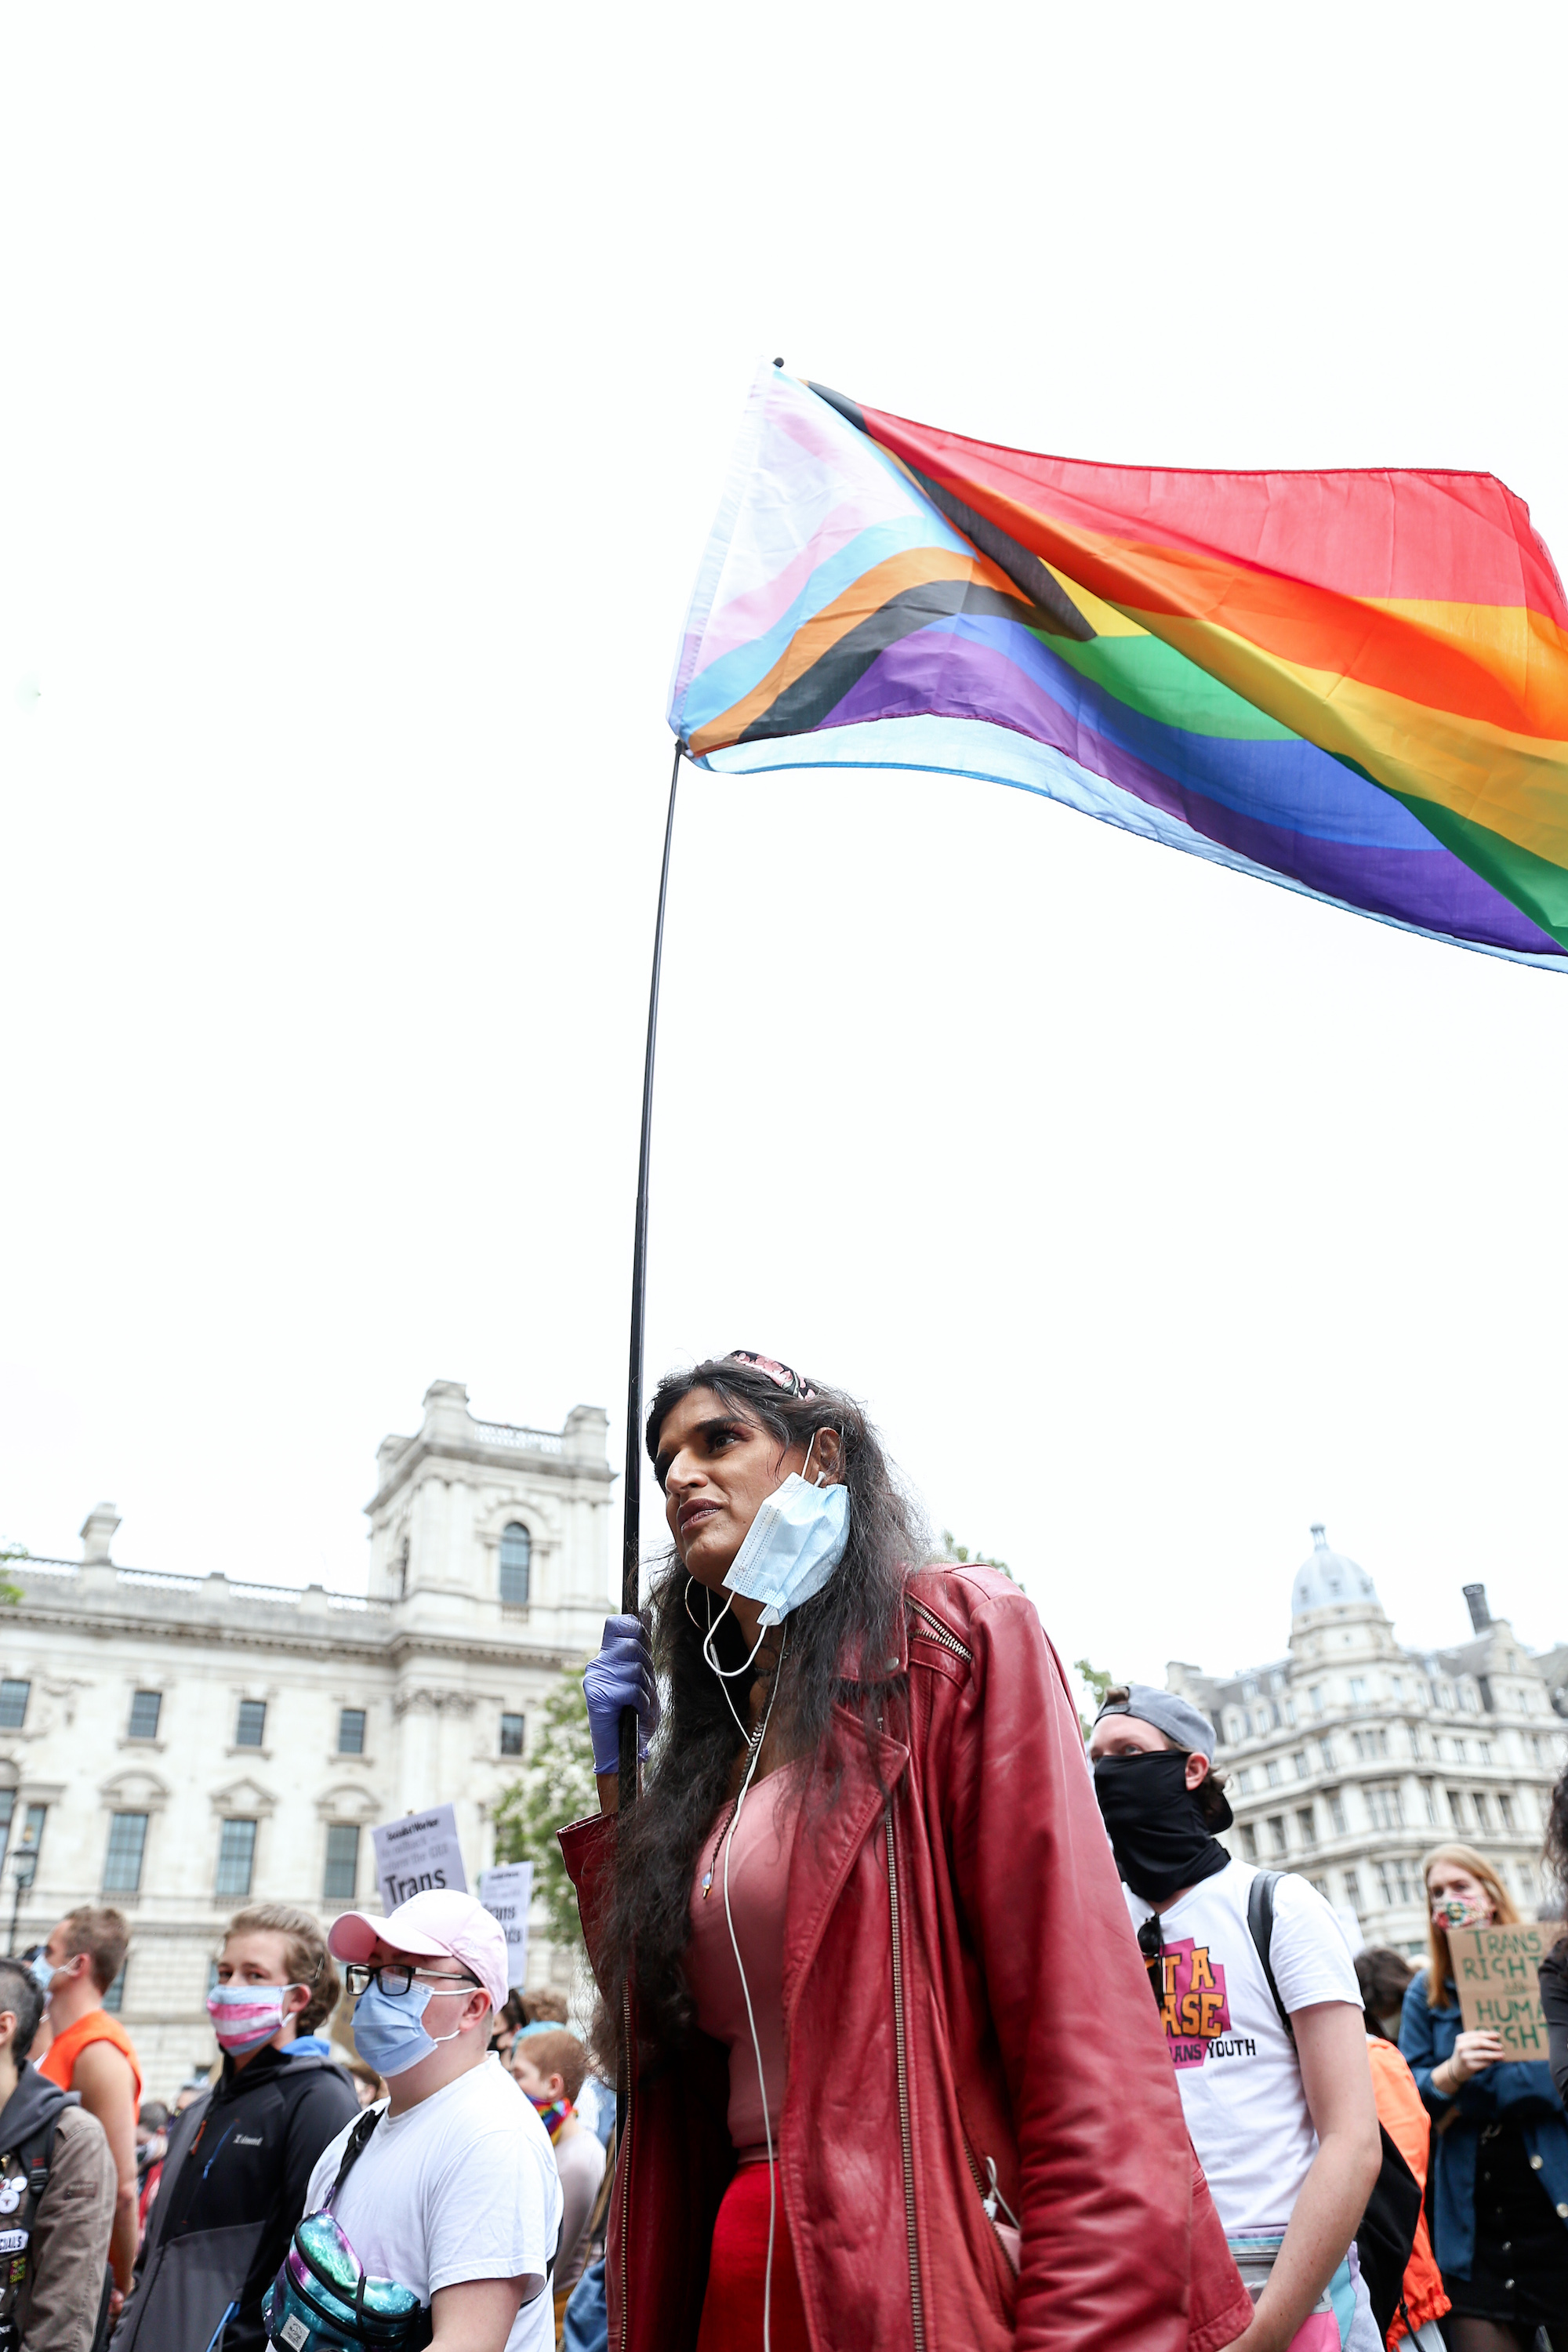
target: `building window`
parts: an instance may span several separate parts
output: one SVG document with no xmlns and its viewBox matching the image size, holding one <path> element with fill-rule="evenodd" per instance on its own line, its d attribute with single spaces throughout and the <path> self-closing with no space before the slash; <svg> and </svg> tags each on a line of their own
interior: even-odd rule
<svg viewBox="0 0 1568 2352">
<path fill-rule="evenodd" d="M 1484 1792 L 1478 1790 L 1473 1793 L 1472 1800 L 1475 1810 L 1478 1829 L 1489 1833 L 1492 1828 L 1489 1801 Z"/>
<path fill-rule="evenodd" d="M 366 1710 L 358 1708 L 344 1708 L 340 1711 L 338 1737 L 338 1754 L 361 1757 L 364 1752 Z"/>
<path fill-rule="evenodd" d="M 1401 1793 L 1396 1785 L 1372 1785 L 1365 1791 L 1372 1824 L 1375 1829 L 1384 1830 L 1403 1826 L 1403 1817 Z"/>
<path fill-rule="evenodd" d="M 1303 1752 L 1296 1752 L 1292 1759 L 1294 1771 L 1298 1779 L 1304 1779 L 1310 1776 L 1310 1766 L 1307 1755 Z"/>
<path fill-rule="evenodd" d="M 0 1680 L 0 1730 L 17 1730 L 24 1727 L 30 1692 L 30 1681 L 5 1678 Z"/>
<path fill-rule="evenodd" d="M 228 1819 L 222 1823 L 216 1894 L 221 1897 L 246 1897 L 250 1894 L 258 1824 L 254 1819 Z"/>
<path fill-rule="evenodd" d="M 103 1893 L 133 1895 L 139 1891 L 148 1821 L 148 1813 L 125 1811 L 111 1814 L 102 1885 Z"/>
<path fill-rule="evenodd" d="M 1331 1823 L 1335 1834 L 1342 1836 L 1347 1834 L 1348 1827 L 1346 1813 L 1342 1792 L 1334 1790 L 1328 1793 L 1328 1797 Z"/>
<path fill-rule="evenodd" d="M 1308 1695 L 1311 1709 L 1314 1715 L 1321 1715 L 1323 1711 L 1323 1691 L 1321 1685 L 1315 1685 L 1310 1689 Z"/>
<path fill-rule="evenodd" d="M 1343 1871 L 1342 1877 L 1346 1901 L 1352 1907 L 1360 1910 L 1361 1901 L 1358 1874 L 1354 1868 Z"/>
<path fill-rule="evenodd" d="M 1232 1709 L 1226 1717 L 1226 1738 L 1233 1746 L 1242 1738 L 1242 1717 L 1239 1712 Z"/>
<path fill-rule="evenodd" d="M 1490 1766 L 1494 1760 L 1492 1743 L 1489 1740 L 1482 1740 L 1478 1742 L 1479 1759 L 1482 1765 Z"/>
<path fill-rule="evenodd" d="M 1350 1692 L 1351 1703 L 1354 1706 L 1364 1705 L 1366 1698 L 1366 1686 L 1364 1679 L 1358 1677 L 1352 1677 L 1350 1681 Z"/>
<path fill-rule="evenodd" d="M 1281 1772 L 1279 1760 L 1270 1759 L 1266 1765 L 1266 1781 L 1268 1786 L 1274 1787 L 1280 1785 Z"/>
<path fill-rule="evenodd" d="M 155 1690 L 137 1690 L 133 1694 L 129 1726 L 129 1737 L 133 1739 L 153 1740 L 158 1737 L 162 1694 Z"/>
<path fill-rule="evenodd" d="M 235 1741 L 237 1747 L 259 1748 L 263 1746 L 267 1708 L 266 1702 L 248 1698 L 239 1700 Z"/>
<path fill-rule="evenodd" d="M 1256 1830 L 1251 1824 L 1243 1824 L 1240 1831 L 1244 1859 L 1255 1864 L 1258 1858 L 1258 1849 Z"/>
<path fill-rule="evenodd" d="M 1268 1819 L 1267 1826 L 1269 1833 L 1271 1852 L 1275 1856 L 1283 1856 L 1288 1851 L 1285 1822 L 1283 1816 L 1272 1816 Z"/>
<path fill-rule="evenodd" d="M 1386 1730 L 1381 1727 L 1355 1731 L 1352 1735 L 1352 1743 L 1355 1756 L 1362 1760 L 1387 1757 L 1388 1751 Z"/>
<path fill-rule="evenodd" d="M 1533 1904 L 1539 1899 L 1539 1890 L 1531 1864 L 1522 1862 L 1516 1864 L 1516 1877 L 1521 1892 L 1527 1903 Z"/>
<path fill-rule="evenodd" d="M 1329 1885 L 1326 1877 L 1313 1876 L 1310 1880 L 1312 1888 L 1326 1903 L 1329 1899 Z"/>
<path fill-rule="evenodd" d="M 1390 1906 L 1414 1904 L 1422 1899 L 1418 1875 L 1415 1864 L 1409 1857 L 1398 1857 L 1390 1861 L 1380 1861 L 1376 1865 L 1384 1904 Z"/>
<path fill-rule="evenodd" d="M 1318 1745 L 1321 1766 L 1324 1770 L 1333 1770 L 1335 1762 L 1334 1753 L 1331 1740 L 1326 1737 L 1319 1739 Z"/>
<path fill-rule="evenodd" d="M 1456 1827 L 1467 1827 L 1462 1791 L 1451 1788 L 1447 1790 L 1447 1800 L 1452 1822 Z"/>
<path fill-rule="evenodd" d="M 506 1757 L 521 1757 L 524 1752 L 524 1716 L 521 1713 L 503 1712 L 500 1717 L 500 1753 Z"/>
<path fill-rule="evenodd" d="M 1498 1801 L 1503 1830 L 1510 1834 L 1517 1834 L 1517 1824 L 1512 1796 L 1504 1792 L 1499 1795 Z"/>
<path fill-rule="evenodd" d="M 127 1962 L 122 1962 L 120 1970 L 103 1996 L 101 2006 L 110 2013 L 118 2016 L 121 2011 L 124 1995 Z"/>
<path fill-rule="evenodd" d="M 1315 1814 L 1312 1806 L 1297 1808 L 1296 1816 L 1301 1844 L 1309 1848 L 1315 1843 Z"/>
<path fill-rule="evenodd" d="M 1421 1787 L 1426 1820 L 1431 1825 L 1438 1825 L 1440 1818 L 1435 1785 L 1431 1780 L 1422 1780 Z"/>
<path fill-rule="evenodd" d="M 323 1895 L 326 1901 L 352 1901 L 356 1892 L 360 1830 L 358 1825 L 335 1823 L 328 1826 Z"/>
<path fill-rule="evenodd" d="M 1243 1683 L 1243 1697 L 1248 1700 L 1255 1699 L 1258 1696 L 1258 1685 L 1254 1680 L 1248 1679 Z"/>
<path fill-rule="evenodd" d="M 502 1531 L 500 1550 L 500 1598 L 503 1605 L 514 1607 L 527 1606 L 530 1598 L 531 1539 L 528 1528 L 519 1522 L 511 1522 Z"/>
</svg>

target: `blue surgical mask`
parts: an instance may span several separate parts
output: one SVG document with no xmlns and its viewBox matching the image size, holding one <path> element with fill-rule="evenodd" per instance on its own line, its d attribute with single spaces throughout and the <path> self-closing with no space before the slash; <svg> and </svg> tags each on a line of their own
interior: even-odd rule
<svg viewBox="0 0 1568 2352">
<path fill-rule="evenodd" d="M 353 2041 L 360 2056 L 385 2079 L 405 2072 L 431 2054 L 439 2041 L 454 2039 L 457 2032 L 436 2038 L 427 2033 L 420 2020 L 437 1988 L 416 1980 L 403 1994 L 389 1995 L 374 1981 L 356 2001 L 353 2018 Z"/>
<path fill-rule="evenodd" d="M 31 1975 L 41 1990 L 47 1995 L 57 1971 L 53 1965 L 48 1962 L 41 1949 L 33 1955 L 28 1964 Z"/>
<path fill-rule="evenodd" d="M 723 1581 L 729 1591 L 763 1602 L 760 1624 L 775 1625 L 825 1585 L 844 1557 L 850 1529 L 848 1489 L 842 1484 L 808 1484 L 805 1476 L 792 1473 L 763 1503 Z"/>
</svg>

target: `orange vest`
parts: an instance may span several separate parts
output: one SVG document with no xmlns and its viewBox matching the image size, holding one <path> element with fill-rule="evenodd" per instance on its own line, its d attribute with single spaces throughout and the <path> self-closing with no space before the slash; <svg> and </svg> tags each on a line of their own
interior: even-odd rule
<svg viewBox="0 0 1568 2352">
<path fill-rule="evenodd" d="M 131 2066 L 133 2088 L 133 2107 L 139 2108 L 142 2096 L 142 2080 L 133 2044 L 119 2020 L 100 2007 L 84 2015 L 55 2038 L 37 2071 L 62 2089 L 71 2090 L 77 2056 L 85 2046 L 97 2042 L 108 2042 L 122 2053 Z"/>
<path fill-rule="evenodd" d="M 1377 2116 L 1424 2190 L 1427 2169 L 1430 2129 L 1429 2117 L 1409 2067 L 1394 2042 L 1368 2035 L 1367 2043 Z M 1450 2305 L 1434 2254 L 1423 2208 L 1404 2283 L 1404 2300 L 1415 2329 L 1447 2312 Z M 1405 2334 L 1403 2318 L 1397 2312 L 1387 2335 L 1391 2347 Z"/>
</svg>

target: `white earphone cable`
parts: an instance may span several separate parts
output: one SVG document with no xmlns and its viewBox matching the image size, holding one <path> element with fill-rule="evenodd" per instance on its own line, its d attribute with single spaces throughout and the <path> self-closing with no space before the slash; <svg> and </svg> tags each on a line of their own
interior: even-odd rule
<svg viewBox="0 0 1568 2352">
<path fill-rule="evenodd" d="M 771 2352 L 771 2284 L 775 2236 L 777 2193 L 766 2083 L 754 2014 L 733 1920 L 730 1898 L 730 1854 L 744 1800 L 755 1774 L 780 1680 L 787 1640 L 786 1629 L 760 1733 L 756 1740 L 724 1842 L 723 1890 L 726 1920 L 742 1992 L 759 2079 L 769 2174 L 770 2208 L 763 2308 L 763 2352 Z"/>
</svg>

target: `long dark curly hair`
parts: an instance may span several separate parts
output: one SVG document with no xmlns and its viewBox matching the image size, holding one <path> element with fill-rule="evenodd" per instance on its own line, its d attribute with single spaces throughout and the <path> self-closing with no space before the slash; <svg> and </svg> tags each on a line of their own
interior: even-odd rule
<svg viewBox="0 0 1568 2352">
<path fill-rule="evenodd" d="M 1563 1768 L 1547 1800 L 1547 1820 L 1542 1853 L 1553 1884 L 1549 1889 L 1558 1905 L 1561 1924 L 1558 1941 L 1568 1939 L 1568 1767 Z"/>
<path fill-rule="evenodd" d="M 897 1658 L 904 1579 L 929 1553 L 923 1523 L 858 1402 L 840 1391 L 802 1380 L 810 1395 L 793 1395 L 743 1360 L 726 1356 L 666 1377 L 656 1392 L 645 1428 L 648 1455 L 656 1460 L 663 1422 L 681 1398 L 703 1389 L 776 1438 L 781 1454 L 830 1428 L 842 1438 L 840 1475 L 849 1492 L 849 1533 L 844 1559 L 821 1591 L 791 1613 L 773 1704 L 773 1731 L 784 1741 L 784 1759 L 814 1756 L 814 1801 L 831 1802 L 834 1782 L 833 1708 L 842 1701 L 858 1711 L 870 1747 L 879 1717 L 899 1696 L 883 1662 Z M 679 2050 L 692 2027 L 692 2005 L 682 1969 L 697 1854 L 726 1797 L 743 1739 L 721 1684 L 701 1653 L 708 1615 L 704 1588 L 695 1587 L 692 1612 L 686 1607 L 689 1579 L 672 1553 L 655 1580 L 647 1612 L 657 1672 L 668 1696 L 641 1798 L 619 1820 L 613 1881 L 605 1913 L 600 2009 L 594 2039 L 602 2057 L 612 2061 L 626 1989 L 635 1988 L 643 2058 Z M 731 1612 L 716 1628 L 713 1649 L 727 1671 L 743 1666 L 750 1647 Z M 746 1722 L 754 1671 L 727 1683 L 736 1713 Z M 843 1679 L 846 1660 L 862 1662 L 858 1679 Z"/>
</svg>

